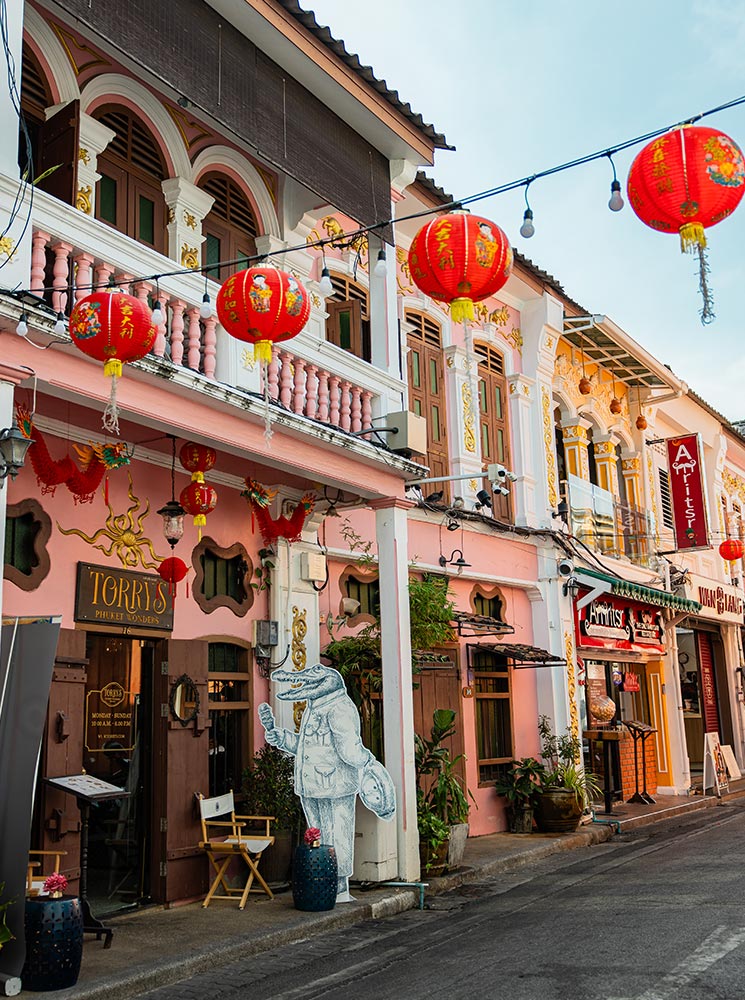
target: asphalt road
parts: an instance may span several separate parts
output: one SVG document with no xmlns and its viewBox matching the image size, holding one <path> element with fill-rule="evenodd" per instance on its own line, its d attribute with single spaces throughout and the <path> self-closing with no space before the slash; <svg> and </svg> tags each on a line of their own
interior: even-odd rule
<svg viewBox="0 0 745 1000">
<path fill-rule="evenodd" d="M 363 924 L 248 959 L 147 994 L 149 1000 L 248 998 L 252 1000 L 440 1000 L 484 1000 L 743 1000 L 745 996 L 745 805 L 743 801 L 687 818 L 679 824 L 631 832 L 602 845 L 552 857 L 515 873 L 496 876 L 431 900 L 430 908 Z"/>
</svg>

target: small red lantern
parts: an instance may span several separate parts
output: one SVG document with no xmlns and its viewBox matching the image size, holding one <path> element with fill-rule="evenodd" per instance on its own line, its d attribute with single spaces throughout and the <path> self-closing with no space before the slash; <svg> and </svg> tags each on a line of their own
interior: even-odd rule
<svg viewBox="0 0 745 1000">
<path fill-rule="evenodd" d="M 185 511 L 193 516 L 193 524 L 199 528 L 199 537 L 201 541 L 201 529 L 206 523 L 206 517 L 215 507 L 218 499 L 216 490 L 204 481 L 194 480 L 181 491 L 179 500 Z"/>
<path fill-rule="evenodd" d="M 310 314 L 310 301 L 306 290 L 293 275 L 274 267 L 262 266 L 241 271 L 226 279 L 217 296 L 216 307 L 220 323 L 227 332 L 238 340 L 254 344 L 254 352 L 257 360 L 269 363 L 272 357 L 272 344 L 284 341 L 296 336 L 304 327 Z"/>
<path fill-rule="evenodd" d="M 204 473 L 208 472 L 215 466 L 217 457 L 215 449 L 204 445 L 188 442 L 183 445 L 179 453 L 179 459 L 182 466 L 192 474 L 192 479 L 204 479 Z"/>
<path fill-rule="evenodd" d="M 726 561 L 736 561 L 742 559 L 745 552 L 745 547 L 740 539 L 727 539 L 720 544 L 719 549 L 720 556 Z"/>
<path fill-rule="evenodd" d="M 714 226 L 732 213 L 745 193 L 745 161 L 739 146 L 729 137 L 715 128 L 685 126 L 673 130 L 654 140 L 642 149 L 631 166 L 627 184 L 629 201 L 636 215 L 649 227 L 662 232 L 680 234 L 682 252 L 698 253 L 700 262 L 700 286 L 704 302 L 701 314 L 702 323 L 710 322 L 714 318 L 713 305 L 706 281 L 707 265 L 704 254 L 706 243 L 705 229 Z"/>
<path fill-rule="evenodd" d="M 176 592 L 176 585 L 187 576 L 188 569 L 187 565 L 178 557 L 169 557 L 162 561 L 158 568 L 158 572 L 160 576 L 165 582 L 169 584 L 169 593 L 175 596 Z M 187 585 L 187 597 L 188 595 L 188 583 Z"/>
<path fill-rule="evenodd" d="M 118 434 L 118 411 L 116 403 L 116 381 L 122 374 L 123 364 L 137 360 L 145 356 L 153 346 L 157 332 L 152 322 L 150 310 L 145 302 L 120 291 L 98 291 L 80 300 L 75 306 L 70 317 L 69 328 L 72 341 L 82 352 L 95 359 L 104 362 L 104 375 L 112 378 L 110 401 L 104 413 L 103 424 L 107 431 Z"/>
<path fill-rule="evenodd" d="M 433 299 L 451 304 L 451 317 L 455 323 L 475 319 L 473 304 L 497 292 L 506 282 L 511 272 L 513 254 L 507 237 L 500 227 L 485 218 L 461 212 L 452 212 L 436 218 L 418 231 L 409 250 L 408 260 L 411 276 L 418 288 Z"/>
</svg>

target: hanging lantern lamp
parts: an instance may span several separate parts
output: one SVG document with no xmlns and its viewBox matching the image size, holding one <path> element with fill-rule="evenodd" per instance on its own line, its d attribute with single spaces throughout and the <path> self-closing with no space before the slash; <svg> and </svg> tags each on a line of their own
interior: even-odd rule
<svg viewBox="0 0 745 1000">
<path fill-rule="evenodd" d="M 506 235 L 499 226 L 485 218 L 463 212 L 451 212 L 438 217 L 421 228 L 413 239 L 408 256 L 411 277 L 420 290 L 437 301 L 448 303 L 451 308 L 451 317 L 454 322 L 474 321 L 475 317 L 473 304 L 496 293 L 508 281 L 513 261 L 513 253 Z"/>
<path fill-rule="evenodd" d="M 310 315 L 310 301 L 305 288 L 295 277 L 287 272 L 270 266 L 248 268 L 235 274 L 225 281 L 217 296 L 216 307 L 220 323 L 229 334 L 239 340 L 253 344 L 256 360 L 271 363 L 273 344 L 290 339 L 301 332 Z"/>
<path fill-rule="evenodd" d="M 179 454 L 179 460 L 181 464 L 192 476 L 192 480 L 204 481 L 204 473 L 208 472 L 216 465 L 217 454 L 214 448 L 193 442 L 187 442 L 181 448 Z"/>
<path fill-rule="evenodd" d="M 745 552 L 745 547 L 740 539 L 727 539 L 720 544 L 719 549 L 720 556 L 726 561 L 736 561 L 742 559 Z"/>
<path fill-rule="evenodd" d="M 156 512 L 163 517 L 163 533 L 165 538 L 172 550 L 184 534 L 184 517 L 186 513 L 183 507 L 175 498 L 175 437 L 170 436 L 172 452 L 171 461 L 171 499 Z"/>
<path fill-rule="evenodd" d="M 680 233 L 681 251 L 699 255 L 699 283 L 703 301 L 700 320 L 705 324 L 714 320 L 713 302 L 707 279 L 708 263 L 705 256 L 706 242 L 705 230 L 720 222 L 734 211 L 745 192 L 745 161 L 739 147 L 730 137 L 716 129 L 702 126 L 686 126 L 676 128 L 654 140 L 643 148 L 632 163 L 627 182 L 628 198 L 634 212 L 649 227 L 663 233 Z"/>
<path fill-rule="evenodd" d="M 186 513 L 192 515 L 194 524 L 199 530 L 199 538 L 201 542 L 201 529 L 206 523 L 206 515 L 213 511 L 217 503 L 217 491 L 210 485 L 200 480 L 194 480 L 181 491 L 179 501 Z"/>
<path fill-rule="evenodd" d="M 177 584 L 186 577 L 188 570 L 187 566 L 179 557 L 169 557 L 162 561 L 157 569 L 160 576 L 169 586 L 169 594 L 175 598 Z M 187 584 L 187 598 L 188 596 L 188 582 Z"/>
<path fill-rule="evenodd" d="M 113 434 L 119 434 L 116 394 L 117 379 L 121 377 L 124 364 L 143 358 L 152 349 L 157 331 L 152 322 L 150 310 L 145 302 L 115 289 L 115 291 L 98 291 L 78 301 L 70 316 L 69 329 L 72 341 L 82 352 L 95 359 L 104 362 L 104 375 L 112 379 L 110 399 L 103 416 L 104 429 Z"/>
</svg>

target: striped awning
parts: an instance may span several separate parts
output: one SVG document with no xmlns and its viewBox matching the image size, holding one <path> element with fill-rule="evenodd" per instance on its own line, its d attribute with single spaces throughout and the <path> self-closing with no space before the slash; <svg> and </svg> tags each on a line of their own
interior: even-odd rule
<svg viewBox="0 0 745 1000">
<path fill-rule="evenodd" d="M 658 607 L 695 614 L 701 610 L 701 606 L 698 602 L 690 600 L 673 593 L 631 582 L 617 577 L 584 567 L 577 567 L 575 572 L 580 578 L 585 577 L 595 580 L 604 581 L 611 584 L 610 593 L 617 596 Z M 589 583 L 585 585 L 591 587 Z"/>
</svg>

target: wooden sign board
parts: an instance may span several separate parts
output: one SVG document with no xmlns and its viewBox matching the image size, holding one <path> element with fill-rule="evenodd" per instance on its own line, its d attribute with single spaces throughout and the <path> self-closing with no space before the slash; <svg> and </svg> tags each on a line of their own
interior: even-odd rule
<svg viewBox="0 0 745 1000">
<path fill-rule="evenodd" d="M 90 802 L 127 796 L 131 794 L 126 790 L 89 774 L 79 774 L 55 777 L 45 779 L 47 783 L 79 798 Z"/>
<path fill-rule="evenodd" d="M 706 732 L 704 736 L 704 756 L 703 791 L 706 795 L 707 789 L 712 788 L 719 798 L 723 792 L 729 792 L 727 768 L 718 732 Z"/>
</svg>

